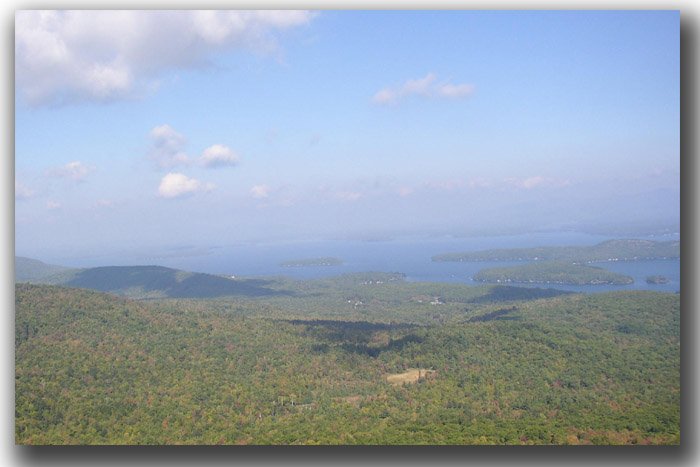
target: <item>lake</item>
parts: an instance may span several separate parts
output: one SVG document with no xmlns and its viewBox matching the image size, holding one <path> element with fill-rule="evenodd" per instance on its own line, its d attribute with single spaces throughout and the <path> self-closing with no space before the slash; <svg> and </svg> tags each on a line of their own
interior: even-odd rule
<svg viewBox="0 0 700 467">
<path fill-rule="evenodd" d="M 450 237 L 417 237 L 378 241 L 333 241 L 266 244 L 242 244 L 203 249 L 184 248 L 145 258 L 120 257 L 114 264 L 155 264 L 192 271 L 241 276 L 287 276 L 300 279 L 311 279 L 355 272 L 376 271 L 405 273 L 408 281 L 425 281 L 476 284 L 471 278 L 479 269 L 519 264 L 515 262 L 432 262 L 431 257 L 436 254 L 451 252 L 472 251 L 495 248 L 513 248 L 543 246 L 592 245 L 615 237 L 569 232 L 552 232 L 520 235 L 454 238 Z M 594 264 L 606 269 L 633 277 L 635 283 L 628 285 L 573 286 L 549 284 L 545 287 L 581 292 L 601 292 L 613 290 L 651 290 L 673 292 L 680 291 L 680 260 L 656 260 L 650 261 L 612 262 Z M 281 267 L 280 262 L 291 260 L 318 257 L 336 257 L 343 260 L 343 264 L 334 266 L 298 267 Z M 669 279 L 668 284 L 647 284 L 645 278 L 652 275 L 662 275 Z M 679 239 L 678 234 L 661 237 L 637 237 L 661 241 Z"/>
</svg>

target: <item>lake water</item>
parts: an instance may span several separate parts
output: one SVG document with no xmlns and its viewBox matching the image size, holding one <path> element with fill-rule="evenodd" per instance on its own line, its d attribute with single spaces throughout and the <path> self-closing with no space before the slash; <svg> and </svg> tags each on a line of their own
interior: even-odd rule
<svg viewBox="0 0 700 467">
<path fill-rule="evenodd" d="M 148 258 L 121 259 L 113 264 L 155 264 L 192 271 L 241 276 L 286 276 L 302 279 L 309 279 L 355 272 L 376 271 L 405 273 L 408 281 L 425 281 L 476 284 L 471 277 L 481 269 L 519 264 L 514 262 L 431 262 L 432 255 L 450 252 L 472 251 L 495 248 L 511 248 L 566 245 L 592 245 L 615 237 L 568 232 L 557 232 L 493 237 L 437 238 L 408 238 L 377 242 L 347 241 L 305 242 L 281 244 L 250 244 L 191 250 L 186 249 Z M 613 290 L 651 290 L 673 292 L 680 291 L 680 260 L 645 261 L 600 263 L 596 265 L 634 278 L 634 284 L 618 286 L 606 285 L 591 286 L 543 285 L 538 286 L 581 292 L 601 292 Z M 343 260 L 343 264 L 336 266 L 302 267 L 283 267 L 278 264 L 284 261 L 317 257 L 336 257 Z M 645 278 L 652 275 L 662 275 L 669 279 L 668 284 L 647 284 Z M 678 240 L 678 235 L 663 237 L 648 237 L 654 240 Z"/>
</svg>

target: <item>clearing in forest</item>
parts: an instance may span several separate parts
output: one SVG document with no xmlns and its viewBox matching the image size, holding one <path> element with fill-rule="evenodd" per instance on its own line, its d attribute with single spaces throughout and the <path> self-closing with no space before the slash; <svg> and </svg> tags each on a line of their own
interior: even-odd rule
<svg viewBox="0 0 700 467">
<path fill-rule="evenodd" d="M 394 385 L 398 385 L 406 383 L 414 383 L 419 380 L 427 377 L 435 373 L 435 370 L 421 369 L 410 369 L 403 373 L 393 374 L 388 375 L 386 378 L 389 383 Z"/>
</svg>

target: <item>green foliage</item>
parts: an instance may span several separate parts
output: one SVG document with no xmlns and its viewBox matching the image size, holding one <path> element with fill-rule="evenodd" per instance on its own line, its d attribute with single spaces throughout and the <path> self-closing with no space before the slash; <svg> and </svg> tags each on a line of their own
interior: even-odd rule
<svg viewBox="0 0 700 467">
<path fill-rule="evenodd" d="M 38 260 L 17 256 L 15 258 L 15 282 L 43 282 L 56 275 L 64 274 L 68 274 L 73 270 L 70 268 L 44 263 Z"/>
<path fill-rule="evenodd" d="M 545 289 L 541 288 L 522 287 L 502 285 L 490 286 L 488 293 L 474 298 L 471 301 L 475 303 L 483 303 L 522 300 L 529 300 L 553 297 L 572 294 L 573 292 L 549 288 Z"/>
<path fill-rule="evenodd" d="M 64 276 L 62 281 L 52 281 L 53 284 L 104 291 L 135 298 L 206 298 L 226 296 L 254 296 L 284 294 L 284 291 L 274 290 L 269 287 L 271 281 L 263 279 L 236 279 L 208 274 L 188 272 L 159 266 L 111 266 L 80 270 L 68 276 Z"/>
<path fill-rule="evenodd" d="M 631 277 L 609 271 L 602 268 L 581 264 L 571 263 L 560 261 L 540 261 L 516 266 L 500 268 L 490 268 L 481 270 L 474 276 L 474 280 L 482 282 L 501 283 L 535 283 L 558 284 L 585 285 L 614 284 L 618 285 L 634 283 Z"/>
<path fill-rule="evenodd" d="M 293 294 L 209 300 L 178 299 L 134 301 L 86 290 L 22 284 L 16 286 L 15 353 L 15 439 L 18 444 L 678 444 L 680 439 L 680 316 L 678 295 L 647 292 L 623 292 L 595 295 L 568 295 L 504 302 L 478 301 L 493 292 L 494 287 L 412 283 L 348 276 L 320 281 L 276 282 L 269 287 L 293 290 Z M 387 383 L 386 376 L 419 367 L 436 371 L 414 383 L 396 386 Z M 441 297 L 441 306 L 415 300 L 419 296 Z M 349 295 L 367 307 L 346 302 Z"/>
<path fill-rule="evenodd" d="M 650 284 L 664 284 L 668 283 L 668 279 L 666 277 L 659 275 L 654 275 L 646 277 L 646 282 Z"/>
</svg>

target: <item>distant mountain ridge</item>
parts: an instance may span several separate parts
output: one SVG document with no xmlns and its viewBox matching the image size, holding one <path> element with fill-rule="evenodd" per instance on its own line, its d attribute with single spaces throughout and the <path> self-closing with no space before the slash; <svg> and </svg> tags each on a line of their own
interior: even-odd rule
<svg viewBox="0 0 700 467">
<path fill-rule="evenodd" d="M 113 266 L 79 269 L 74 269 L 45 264 L 41 261 L 17 257 L 21 268 L 16 268 L 15 281 L 57 285 L 96 290 L 134 298 L 213 298 L 227 296 L 258 296 L 281 295 L 287 292 L 270 288 L 272 281 L 261 279 L 236 279 L 209 274 L 190 272 L 159 266 Z"/>
<path fill-rule="evenodd" d="M 432 261 L 438 262 L 447 261 L 477 262 L 482 261 L 537 261 L 550 260 L 580 262 L 595 262 L 664 259 L 674 259 L 680 257 L 680 241 L 671 241 L 661 242 L 637 239 L 613 239 L 590 246 L 556 246 L 525 248 L 495 249 L 468 252 L 439 254 L 432 257 Z"/>
<path fill-rule="evenodd" d="M 41 282 L 50 277 L 62 273 L 74 270 L 72 268 L 45 263 L 35 259 L 19 256 L 15 256 L 15 282 Z"/>
</svg>

